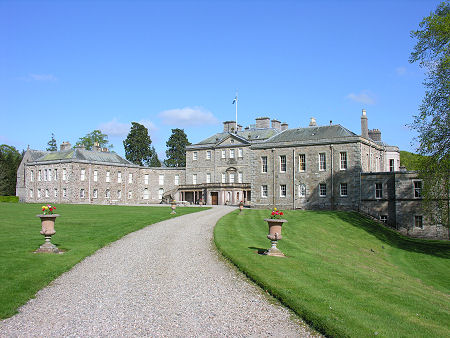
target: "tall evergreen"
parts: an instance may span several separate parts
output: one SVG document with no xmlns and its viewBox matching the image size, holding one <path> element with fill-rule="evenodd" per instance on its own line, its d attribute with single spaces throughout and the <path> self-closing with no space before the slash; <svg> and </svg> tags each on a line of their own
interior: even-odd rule
<svg viewBox="0 0 450 338">
<path fill-rule="evenodd" d="M 57 151 L 57 144 L 56 140 L 54 136 L 54 133 L 52 133 L 51 139 L 48 143 L 48 147 L 45 149 L 48 151 Z"/>
<path fill-rule="evenodd" d="M 2 144 L 4 145 L 0 145 L 0 195 L 5 196 L 15 196 L 16 192 L 17 171 L 22 159 L 22 155 L 17 151 L 15 147 Z"/>
<path fill-rule="evenodd" d="M 148 130 L 145 126 L 135 122 L 132 122 L 132 126 L 129 133 L 127 137 L 123 142 L 125 150 L 125 156 L 127 160 L 137 165 L 152 165 L 153 153 L 154 148 L 150 147 L 152 142 L 150 137 L 148 133 Z"/>
<path fill-rule="evenodd" d="M 183 129 L 172 129 L 172 133 L 165 145 L 169 148 L 166 151 L 167 158 L 164 162 L 167 167 L 186 167 L 186 146 L 192 144 L 188 140 L 187 136 Z"/>
</svg>

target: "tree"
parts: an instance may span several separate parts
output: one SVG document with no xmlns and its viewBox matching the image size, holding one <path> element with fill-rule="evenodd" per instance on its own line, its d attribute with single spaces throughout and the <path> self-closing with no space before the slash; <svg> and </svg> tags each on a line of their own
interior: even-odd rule
<svg viewBox="0 0 450 338">
<path fill-rule="evenodd" d="M 0 145 L 0 195 L 5 196 L 16 196 L 16 189 L 17 171 L 22 159 L 22 155 L 17 151 L 15 147 L 3 144 L 4 145 Z"/>
<path fill-rule="evenodd" d="M 129 133 L 127 137 L 123 142 L 125 150 L 125 155 L 126 159 L 135 164 L 140 165 L 151 165 L 152 160 L 154 156 L 154 148 L 150 146 L 152 142 L 148 133 L 148 129 L 145 126 L 135 122 L 132 122 L 132 126 Z"/>
<path fill-rule="evenodd" d="M 186 135 L 183 129 L 177 129 L 172 129 L 172 133 L 169 139 L 166 143 L 167 148 L 166 153 L 167 158 L 164 162 L 167 167 L 186 167 L 186 146 L 192 144 L 188 140 Z"/>
<path fill-rule="evenodd" d="M 103 148 L 105 147 L 110 149 L 113 148 L 113 145 L 109 143 L 107 135 L 102 133 L 100 130 L 94 130 L 93 132 L 89 133 L 85 136 L 80 138 L 79 140 L 76 144 L 77 147 L 84 146 L 86 150 L 90 150 L 97 144 Z"/>
<path fill-rule="evenodd" d="M 55 137 L 54 139 L 54 135 L 52 132 L 52 136 L 51 139 L 48 143 L 48 147 L 45 149 L 48 151 L 57 151 L 57 143 Z"/>
<path fill-rule="evenodd" d="M 161 163 L 159 159 L 156 151 L 153 145 L 151 149 L 152 155 L 149 165 L 151 167 L 161 167 Z"/>
<path fill-rule="evenodd" d="M 450 168 L 450 119 L 449 115 L 450 109 L 450 5 L 449 1 L 443 1 L 431 15 L 424 18 L 419 25 L 420 29 L 411 32 L 411 36 L 418 40 L 409 59 L 410 63 L 419 62 L 420 67 L 426 69 L 427 75 L 424 84 L 426 89 L 424 98 L 419 108 L 419 114 L 415 116 L 411 127 L 418 132 L 418 151 L 421 155 L 425 155 L 418 163 L 420 175 L 424 183 L 423 188 L 424 208 L 434 222 L 449 226 Z"/>
</svg>

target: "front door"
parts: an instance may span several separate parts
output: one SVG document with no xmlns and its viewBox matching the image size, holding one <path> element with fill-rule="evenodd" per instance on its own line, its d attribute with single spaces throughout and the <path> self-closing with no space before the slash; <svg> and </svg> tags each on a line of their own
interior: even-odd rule
<svg viewBox="0 0 450 338">
<path fill-rule="evenodd" d="M 212 205 L 218 205 L 218 192 L 211 192 L 211 197 Z"/>
</svg>

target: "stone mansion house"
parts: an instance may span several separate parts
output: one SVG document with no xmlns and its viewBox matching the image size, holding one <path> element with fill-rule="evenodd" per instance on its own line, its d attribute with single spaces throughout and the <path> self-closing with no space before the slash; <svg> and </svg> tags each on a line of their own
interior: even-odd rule
<svg viewBox="0 0 450 338">
<path fill-rule="evenodd" d="M 361 118 L 361 135 L 356 134 L 336 123 L 319 127 L 313 117 L 307 127 L 289 128 L 287 124 L 265 117 L 257 118 L 254 124 L 244 128 L 233 121 L 224 122 L 223 131 L 215 134 L 198 143 L 186 147 L 186 168 L 145 167 L 132 164 L 118 155 L 98 146 L 91 150 L 72 148 L 68 142 L 62 143 L 60 151 L 52 152 L 27 150 L 18 171 L 17 180 L 17 191 L 20 201 L 34 203 L 71 203 L 132 205 L 161 203 L 170 199 L 210 205 L 237 205 L 241 200 L 248 206 L 256 208 L 307 209 L 356 210 L 376 218 L 410 235 L 419 237 L 448 238 L 448 233 L 442 227 L 428 224 L 421 210 L 421 182 L 415 173 L 400 169 L 399 147 L 383 144 L 379 129 L 368 130 L 367 111 L 363 110 Z"/>
</svg>

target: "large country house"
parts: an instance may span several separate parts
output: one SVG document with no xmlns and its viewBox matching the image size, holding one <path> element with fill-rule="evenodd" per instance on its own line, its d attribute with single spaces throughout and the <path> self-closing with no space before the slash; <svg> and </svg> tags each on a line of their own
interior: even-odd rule
<svg viewBox="0 0 450 338">
<path fill-rule="evenodd" d="M 361 118 L 361 135 L 356 134 L 338 124 L 319 126 L 312 117 L 308 127 L 289 128 L 287 124 L 265 117 L 257 118 L 254 124 L 244 128 L 233 121 L 224 122 L 224 130 L 186 148 L 186 168 L 154 168 L 135 165 L 104 148 L 96 147 L 92 150 L 71 147 L 68 142 L 62 143 L 60 151 L 54 152 L 27 150 L 18 171 L 17 180 L 17 194 L 22 202 L 34 202 L 108 204 L 126 204 L 130 205 L 160 203 L 169 199 L 211 205 L 225 204 L 236 205 L 241 201 L 250 207 L 261 208 L 279 207 L 285 209 L 301 209 L 356 210 L 372 216 L 412 236 L 436 238 L 448 238 L 448 233 L 443 227 L 429 224 L 421 209 L 421 193 L 422 183 L 414 172 L 409 172 L 400 169 L 399 147 L 383 144 L 379 129 L 368 130 L 367 111 L 363 110 Z"/>
</svg>

